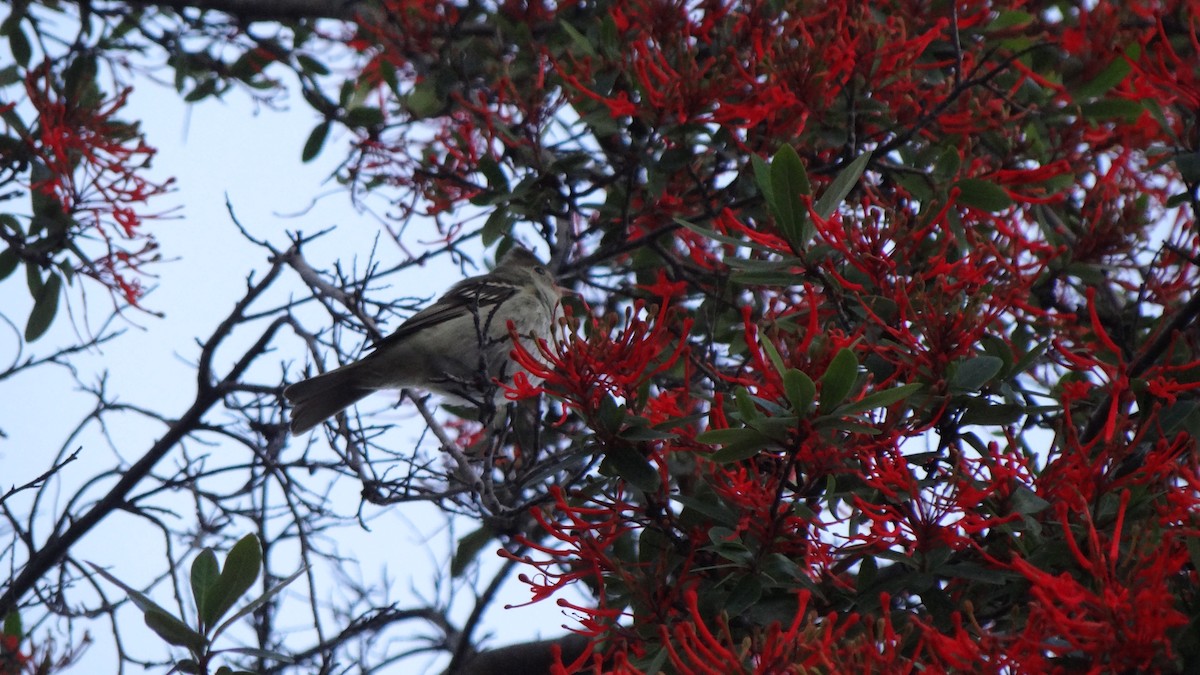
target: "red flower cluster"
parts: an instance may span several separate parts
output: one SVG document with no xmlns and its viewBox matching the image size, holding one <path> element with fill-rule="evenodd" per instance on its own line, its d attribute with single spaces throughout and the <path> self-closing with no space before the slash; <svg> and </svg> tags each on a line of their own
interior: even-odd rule
<svg viewBox="0 0 1200 675">
<path fill-rule="evenodd" d="M 25 89 L 38 118 L 35 131 L 21 134 L 31 156 L 36 159 L 28 186 L 42 199 L 35 199 L 34 221 L 53 230 L 70 231 L 77 246 L 84 240 L 73 236 L 83 232 L 104 242 L 104 253 L 77 261 L 76 270 L 98 280 L 135 307 L 144 291 L 139 278 L 144 264 L 158 258 L 156 242 L 141 226 L 145 219 L 159 216 L 139 211 L 140 207 L 168 190 L 172 180 L 159 184 L 147 180 L 142 172 L 155 154 L 133 125 L 118 121 L 115 116 L 125 104 L 131 90 L 125 89 L 109 100 L 101 100 L 97 94 L 80 95 L 63 92 L 53 64 L 47 63 L 29 72 Z"/>
<path fill-rule="evenodd" d="M 13 635 L 0 635 L 0 675 L 19 675 L 33 671 L 33 664 L 30 657 L 20 651 L 21 637 Z"/>
<path fill-rule="evenodd" d="M 1200 506 L 1195 410 L 1200 360 L 1188 322 L 1175 322 L 1200 280 L 1194 222 L 1200 1 L 1060 4 L 964 0 L 933 10 L 928 2 L 824 3 L 615 0 L 597 3 L 501 3 L 488 41 L 435 20 L 455 10 L 456 26 L 475 26 L 474 6 L 403 2 L 392 9 L 411 34 L 376 27 L 377 55 L 399 68 L 416 63 L 422 49 L 497 56 L 485 66 L 419 63 L 399 110 L 436 119 L 436 134 L 372 147 L 409 153 L 380 171 L 414 203 L 438 214 L 468 202 L 497 209 L 483 232 L 505 234 L 512 219 L 574 218 L 598 287 L 609 270 L 640 282 L 613 286 L 624 321 L 588 317 L 533 353 L 518 346 L 514 356 L 541 384 L 518 378 L 510 397 L 544 393 L 564 403 L 563 436 L 604 456 L 603 477 L 582 490 L 554 488 L 552 505 L 536 512 L 546 539 L 527 538 L 535 600 L 582 580 L 597 597 L 593 607 L 572 607 L 586 632 L 604 638 L 607 649 L 568 667 L 623 672 L 775 672 L 995 668 L 1053 672 L 1080 660 L 1099 669 L 1167 670 L 1178 661 L 1181 629 L 1200 607 L 1186 550 Z M 637 300 L 646 290 L 662 302 L 656 311 Z M 513 34 L 521 49 L 490 53 Z"/>
</svg>

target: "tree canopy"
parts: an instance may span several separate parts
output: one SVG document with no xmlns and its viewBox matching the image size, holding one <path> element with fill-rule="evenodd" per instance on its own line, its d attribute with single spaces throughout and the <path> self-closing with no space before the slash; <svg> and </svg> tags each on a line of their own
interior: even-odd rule
<svg viewBox="0 0 1200 675">
<path fill-rule="evenodd" d="M 12 58 L 0 64 L 2 289 L 32 296 L 31 314 L 8 318 L 31 347 L 90 289 L 104 289 L 117 316 L 174 311 L 145 296 L 145 266 L 162 254 L 153 236 L 168 183 L 145 177 L 154 142 L 121 114 L 131 86 L 161 86 L 190 102 L 248 96 L 273 114 L 305 117 L 313 129 L 286 162 L 338 156 L 337 185 L 377 216 L 381 242 L 365 263 L 321 268 L 305 256 L 325 234 L 246 240 L 265 260 L 228 316 L 198 341 L 194 403 L 185 411 L 146 411 L 162 430 L 155 441 L 60 504 L 42 498 L 72 468 L 48 429 L 45 476 L 5 476 L 2 612 L 9 613 L 0 673 L 71 660 L 70 623 L 109 612 L 128 594 L 184 672 L 216 672 L 217 663 L 259 672 L 381 672 L 414 650 L 440 653 L 447 672 L 782 673 L 817 672 L 1183 672 L 1200 664 L 1200 504 L 1197 208 L 1200 204 L 1200 3 L 990 0 L 855 2 L 636 0 L 563 1 L 391 0 L 19 1 L 0 27 Z M 288 437 L 283 385 L 354 358 L 418 306 L 385 285 L 397 275 L 440 256 L 468 268 L 519 243 L 534 247 L 575 292 L 555 339 L 513 356 L 543 381 L 510 387 L 507 423 L 409 395 L 429 433 L 419 439 L 364 407 L 299 440 Z M 477 597 L 469 619 L 457 622 L 442 603 L 398 607 L 369 586 L 326 608 L 333 578 L 306 576 L 314 639 L 288 637 L 279 617 L 289 595 L 275 585 L 301 566 L 337 565 L 325 536 L 357 525 L 323 503 L 332 480 L 356 484 L 361 511 L 427 501 L 474 529 L 459 540 L 439 587 Z M 82 563 L 72 547 L 102 532 L 116 511 L 136 514 L 175 546 L 157 578 L 119 579 Z M 535 601 L 557 601 L 574 636 L 504 649 L 481 648 L 476 630 L 502 584 L 526 584 Z M 268 576 L 250 621 L 256 650 L 214 655 L 208 642 L 263 566 Z M 46 357 L 15 362 L 0 379 L 118 339 L 108 323 Z M 158 522 L 156 501 L 169 494 L 194 507 L 198 521 L 182 527 Z M 176 616 L 156 602 L 184 593 L 190 574 L 193 612 Z M 504 561 L 478 589 L 461 581 L 495 555 Z M 121 403 L 97 388 L 97 411 L 80 425 L 98 424 Z M 202 443 L 237 449 L 238 456 L 202 457 Z M 428 627 L 422 639 L 394 637 L 414 622 Z"/>
</svg>

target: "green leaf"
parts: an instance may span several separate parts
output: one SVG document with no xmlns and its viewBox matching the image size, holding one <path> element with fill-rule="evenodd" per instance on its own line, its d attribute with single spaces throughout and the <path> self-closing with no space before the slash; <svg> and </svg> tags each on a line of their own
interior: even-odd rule
<svg viewBox="0 0 1200 675">
<path fill-rule="evenodd" d="M 207 548 L 194 559 L 190 572 L 190 579 L 193 595 L 197 608 L 197 613 L 201 620 L 201 627 L 204 628 L 203 618 L 208 612 L 207 605 L 210 593 L 218 581 L 220 574 L 219 564 L 215 554 L 211 549 Z"/>
<path fill-rule="evenodd" d="M 844 347 L 833 358 L 820 380 L 822 384 L 820 395 L 820 409 L 829 410 L 840 404 L 850 393 L 856 383 L 858 375 L 858 362 L 854 352 Z"/>
<path fill-rule="evenodd" d="M 52 323 L 57 310 L 62 282 L 62 278 L 57 274 L 51 271 L 46 279 L 37 290 L 34 295 L 34 306 L 28 319 L 25 331 L 25 340 L 29 342 L 35 341 L 43 335 Z"/>
<path fill-rule="evenodd" d="M 1035 515 L 1049 507 L 1050 503 L 1023 485 L 1019 485 L 1014 488 L 1011 497 L 1011 502 L 1014 511 L 1022 515 L 1027 516 Z"/>
<path fill-rule="evenodd" d="M 1200 182 L 1200 152 L 1187 152 L 1176 154 L 1173 158 L 1173 162 L 1180 173 L 1180 178 L 1186 183 L 1193 183 Z"/>
<path fill-rule="evenodd" d="M 770 209 L 774 210 L 774 194 L 771 176 L 771 165 L 758 155 L 752 155 L 751 160 L 755 181 L 764 200 Z"/>
<path fill-rule="evenodd" d="M 803 164 L 793 146 L 784 144 L 773 158 L 771 165 L 771 180 L 774 211 L 781 231 L 793 248 L 798 250 L 806 244 L 812 229 L 807 217 L 807 211 L 801 196 L 811 194 L 811 187 Z"/>
<path fill-rule="evenodd" d="M 427 80 L 416 84 L 405 99 L 406 106 L 415 119 L 421 119 L 434 116 L 442 110 L 443 102 L 434 83 Z"/>
<path fill-rule="evenodd" d="M 618 437 L 635 443 L 642 442 L 666 440 L 678 437 L 677 433 L 652 428 L 648 426 L 648 421 L 640 423 L 632 424 L 619 432 Z M 633 418 L 639 420 L 644 420 L 644 418 Z"/>
<path fill-rule="evenodd" d="M 951 390 L 962 392 L 973 392 L 977 391 L 999 374 L 1004 365 L 1003 360 L 999 357 L 987 355 L 981 355 L 959 362 L 949 383 Z"/>
<path fill-rule="evenodd" d="M 870 410 L 887 407 L 911 395 L 923 387 L 921 383 L 912 383 L 874 392 L 857 401 L 839 407 L 830 414 L 836 415 L 851 415 Z"/>
<path fill-rule="evenodd" d="M 975 178 L 966 178 L 957 182 L 956 187 L 960 190 L 958 202 L 964 205 L 986 211 L 993 212 L 1003 211 L 1012 205 L 1012 200 L 1006 191 L 998 185 L 986 180 Z"/>
<path fill-rule="evenodd" d="M 485 525 L 462 537 L 458 541 L 455 553 L 451 561 L 450 571 L 453 578 L 460 578 L 470 564 L 474 562 L 485 546 L 495 538 L 496 532 L 490 525 Z"/>
<path fill-rule="evenodd" d="M 233 607 L 236 602 L 253 584 L 260 574 L 262 562 L 262 551 L 258 538 L 250 533 L 236 543 L 226 558 L 224 568 L 221 572 L 218 581 L 209 589 L 206 604 L 206 612 L 202 617 L 205 626 L 212 626 Z"/>
<path fill-rule="evenodd" d="M 642 529 L 637 541 L 637 561 L 642 564 L 654 562 L 671 553 L 672 547 L 670 539 L 659 529 L 646 527 Z"/>
<path fill-rule="evenodd" d="M 1097 101 L 1083 104 L 1080 108 L 1081 113 L 1085 118 L 1093 120 L 1122 119 L 1126 121 L 1133 121 L 1145 111 L 1145 106 L 1139 101 L 1124 99 L 1102 99 Z"/>
<path fill-rule="evenodd" d="M 318 75 L 328 75 L 330 71 L 324 64 L 311 57 L 304 54 L 296 54 L 297 62 L 303 72 Z"/>
<path fill-rule="evenodd" d="M 15 270 L 19 263 L 20 259 L 16 251 L 11 248 L 7 248 L 2 252 L 0 252 L 0 281 L 11 275 Z"/>
<path fill-rule="evenodd" d="M 178 618 L 160 609 L 152 609 L 144 613 L 144 620 L 147 626 L 167 642 L 173 645 L 184 647 L 197 655 L 204 652 L 206 643 L 204 637 L 188 626 Z"/>
<path fill-rule="evenodd" d="M 983 399 L 972 399 L 967 405 L 960 419 L 960 425 L 965 426 L 971 425 L 990 426 L 1013 424 L 1018 421 L 1025 412 L 1025 408 L 1017 404 L 1002 404 L 992 403 Z"/>
<path fill-rule="evenodd" d="M 496 207 L 485 222 L 481 232 L 481 242 L 484 247 L 489 247 L 501 238 L 509 234 L 512 229 L 513 219 L 507 208 L 501 207 Z"/>
<path fill-rule="evenodd" d="M 614 436 L 624 427 L 626 414 L 624 404 L 618 404 L 612 394 L 606 394 L 600 403 L 600 407 L 597 418 L 598 426 L 597 430 L 607 435 Z"/>
<path fill-rule="evenodd" d="M 598 55 L 590 40 L 564 19 L 559 22 L 560 27 L 564 30 L 571 39 L 572 43 L 586 56 L 595 57 Z"/>
<path fill-rule="evenodd" d="M 717 464 L 724 464 L 737 462 L 753 457 L 774 444 L 759 434 L 753 437 L 747 436 L 742 440 L 728 444 L 708 456 L 709 460 Z"/>
<path fill-rule="evenodd" d="M 756 574 L 743 574 L 726 599 L 725 610 L 732 616 L 738 616 L 755 604 L 761 599 L 763 591 L 762 582 Z"/>
<path fill-rule="evenodd" d="M 939 155 L 933 167 L 932 172 L 934 179 L 940 182 L 944 182 L 948 181 L 957 175 L 961 165 L 961 159 L 960 152 L 956 147 L 946 146 Z"/>
<path fill-rule="evenodd" d="M 510 184 L 503 170 L 497 162 L 489 155 L 485 155 L 477 162 L 477 168 L 483 175 L 487 181 L 490 188 L 495 191 L 505 193 L 510 192 Z"/>
<path fill-rule="evenodd" d="M 799 415 L 805 415 L 810 409 L 816 393 L 815 384 L 807 374 L 797 369 L 791 368 L 783 374 L 783 381 L 785 392 L 794 411 Z"/>
<path fill-rule="evenodd" d="M 660 478 L 658 473 L 644 455 L 635 448 L 623 445 L 618 445 L 610 448 L 606 451 L 603 463 L 608 465 L 612 472 L 643 492 L 656 492 L 659 486 Z"/>
<path fill-rule="evenodd" d="M 1185 537 L 1185 543 L 1191 563 L 1195 569 L 1200 569 L 1200 537 L 1196 536 Z"/>
<path fill-rule="evenodd" d="M 24 637 L 22 622 L 19 613 L 15 610 L 11 610 L 5 617 L 3 624 L 2 634 L 8 636 L 20 638 Z"/>
<path fill-rule="evenodd" d="M 14 24 L 8 34 L 10 49 L 16 62 L 24 68 L 28 66 L 32 53 L 31 45 L 29 40 L 22 29 L 19 24 Z"/>
<path fill-rule="evenodd" d="M 759 342 L 762 346 L 773 366 L 780 375 L 783 375 L 787 370 L 779 353 L 776 347 L 770 339 L 763 339 Z"/>
<path fill-rule="evenodd" d="M 758 410 L 756 406 L 756 397 L 753 396 L 745 386 L 737 386 L 733 392 L 734 402 L 741 420 L 749 422 L 763 415 Z"/>
<path fill-rule="evenodd" d="M 382 112 L 379 108 L 371 106 L 357 106 L 347 111 L 342 121 L 347 126 L 356 128 L 367 129 L 379 126 L 384 123 L 384 116 Z"/>
<path fill-rule="evenodd" d="M 309 162 L 315 158 L 320 152 L 327 138 L 331 125 L 330 121 L 325 121 L 314 128 L 310 134 L 303 148 L 301 158 L 303 162 Z"/>
<path fill-rule="evenodd" d="M 678 502 L 688 509 L 693 510 L 709 518 L 715 522 L 732 527 L 736 526 L 739 520 L 738 515 L 722 502 L 710 490 L 707 495 L 710 499 L 705 499 L 699 496 L 692 496 L 679 494 L 671 495 L 670 499 Z"/>
<path fill-rule="evenodd" d="M 1076 88 L 1073 93 L 1073 97 L 1077 100 L 1089 99 L 1099 97 L 1103 95 L 1122 82 L 1130 74 L 1132 67 L 1124 56 L 1117 56 L 1092 80 Z"/>
<path fill-rule="evenodd" d="M 168 613 L 165 609 L 155 603 L 142 593 L 121 581 L 105 570 L 93 563 L 88 562 L 89 566 L 91 566 L 96 573 L 126 592 L 130 599 L 138 609 L 144 612 L 155 610 L 164 613 Z"/>
<path fill-rule="evenodd" d="M 858 182 L 871 158 L 871 153 L 867 152 L 856 158 L 845 167 L 832 182 L 821 197 L 814 205 L 814 211 L 822 218 L 828 218 L 838 207 Z"/>
<path fill-rule="evenodd" d="M 231 616 L 212 633 L 212 638 L 214 639 L 236 621 L 250 614 L 269 601 L 308 570 L 308 566 L 304 566 L 288 577 L 272 587 L 267 591 L 244 606 Z"/>
</svg>

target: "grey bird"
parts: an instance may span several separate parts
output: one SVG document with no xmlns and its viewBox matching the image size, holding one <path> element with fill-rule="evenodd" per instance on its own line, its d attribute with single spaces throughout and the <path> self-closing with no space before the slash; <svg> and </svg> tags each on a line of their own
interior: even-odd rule
<svg viewBox="0 0 1200 675">
<path fill-rule="evenodd" d="M 358 361 L 285 387 L 284 395 L 293 405 L 290 427 L 293 434 L 300 435 L 377 390 L 416 387 L 479 406 L 502 399 L 503 391 L 494 386 L 493 379 L 508 382 L 520 367 L 509 357 L 513 346 L 507 325 L 511 321 L 525 349 L 537 354 L 536 339 L 548 339 L 560 310 L 561 291 L 553 275 L 532 252 L 516 246 L 502 257 L 492 272 L 460 281 L 430 306 L 416 313 L 375 346 L 374 351 Z"/>
</svg>

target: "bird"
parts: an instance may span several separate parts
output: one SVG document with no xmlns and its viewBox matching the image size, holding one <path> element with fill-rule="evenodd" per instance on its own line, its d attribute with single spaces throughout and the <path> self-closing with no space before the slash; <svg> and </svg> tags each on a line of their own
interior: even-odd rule
<svg viewBox="0 0 1200 675">
<path fill-rule="evenodd" d="M 536 353 L 538 339 L 548 339 L 561 312 L 562 291 L 551 271 L 529 250 L 516 245 L 500 258 L 492 272 L 459 281 L 434 303 L 410 317 L 362 359 L 287 386 L 282 393 L 291 404 L 290 429 L 293 435 L 300 435 L 377 390 L 419 388 L 480 407 L 502 399 L 503 392 L 493 381 L 507 382 L 521 368 L 509 357 L 513 347 L 508 325 L 510 321 L 526 350 Z"/>
</svg>

